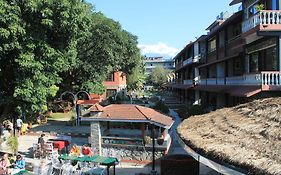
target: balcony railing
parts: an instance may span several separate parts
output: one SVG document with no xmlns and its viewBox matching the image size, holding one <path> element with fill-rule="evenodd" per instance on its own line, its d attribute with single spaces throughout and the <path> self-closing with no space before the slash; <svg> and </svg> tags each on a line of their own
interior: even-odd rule
<svg viewBox="0 0 281 175">
<path fill-rule="evenodd" d="M 279 10 L 263 10 L 261 11 L 255 15 L 251 17 L 242 23 L 242 32 L 244 33 L 259 25 L 268 25 L 281 24 L 281 11 Z"/>
<path fill-rule="evenodd" d="M 263 72 L 256 74 L 246 74 L 242 76 L 229 77 L 221 78 L 214 78 L 200 79 L 199 81 L 199 85 L 257 85 L 276 86 L 281 86 L 281 72 L 275 71 L 277 72 Z"/>
<path fill-rule="evenodd" d="M 193 85 L 193 80 L 189 79 L 188 80 L 184 80 L 184 85 Z"/>
<path fill-rule="evenodd" d="M 280 86 L 281 84 L 281 72 L 262 72 L 261 75 L 262 81 L 262 85 L 275 86 Z"/>
</svg>

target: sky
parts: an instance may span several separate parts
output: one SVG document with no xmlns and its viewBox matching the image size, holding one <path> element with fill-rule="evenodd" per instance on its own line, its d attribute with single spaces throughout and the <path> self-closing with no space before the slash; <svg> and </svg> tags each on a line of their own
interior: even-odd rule
<svg viewBox="0 0 281 175">
<path fill-rule="evenodd" d="M 88 0 L 86 1 L 94 5 L 95 11 L 100 11 L 108 17 L 120 23 L 124 29 L 138 37 L 138 46 L 141 50 L 143 55 L 150 56 L 162 56 L 165 58 L 172 58 L 190 42 L 196 40 L 195 38 L 207 33 L 205 29 L 213 22 L 220 13 L 224 11 L 233 12 L 237 11 L 238 7 L 237 6 L 229 7 L 230 0 Z"/>
</svg>

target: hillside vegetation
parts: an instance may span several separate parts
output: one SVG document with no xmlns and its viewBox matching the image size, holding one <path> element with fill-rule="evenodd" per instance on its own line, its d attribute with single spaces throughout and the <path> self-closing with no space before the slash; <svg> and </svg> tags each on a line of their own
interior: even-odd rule
<svg viewBox="0 0 281 175">
<path fill-rule="evenodd" d="M 237 166 L 249 172 L 249 174 L 264 174 L 281 175 L 281 98 L 269 98 L 251 102 L 234 107 L 221 109 L 208 114 L 198 116 L 194 116 L 183 121 L 178 130 L 179 135 L 185 142 L 188 145 L 205 156 Z"/>
</svg>

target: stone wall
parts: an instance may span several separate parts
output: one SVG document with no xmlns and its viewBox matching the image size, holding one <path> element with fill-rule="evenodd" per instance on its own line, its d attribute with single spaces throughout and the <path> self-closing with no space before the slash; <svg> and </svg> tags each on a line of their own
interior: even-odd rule
<svg viewBox="0 0 281 175">
<path fill-rule="evenodd" d="M 114 157 L 118 158 L 118 160 L 124 159 L 131 160 L 136 160 L 140 161 L 147 160 L 152 160 L 152 150 L 147 150 L 144 148 L 135 148 L 131 147 L 126 148 L 114 147 L 103 147 L 102 150 L 102 155 L 108 157 Z M 157 159 L 161 158 L 164 154 L 164 152 L 162 151 L 155 151 L 155 159 Z"/>
<path fill-rule="evenodd" d="M 91 132 L 90 143 L 92 148 L 94 148 L 95 153 L 99 153 L 97 154 L 101 155 L 101 137 L 100 126 L 99 122 L 92 122 L 91 125 Z"/>
</svg>

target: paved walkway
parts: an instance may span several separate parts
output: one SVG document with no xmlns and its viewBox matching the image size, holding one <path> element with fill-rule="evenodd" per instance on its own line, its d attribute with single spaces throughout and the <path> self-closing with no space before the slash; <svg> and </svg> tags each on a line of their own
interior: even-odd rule
<svg viewBox="0 0 281 175">
<path fill-rule="evenodd" d="M 178 141 L 179 140 L 173 139 L 172 138 L 172 142 L 171 147 L 168 154 L 172 155 L 173 154 L 182 154 L 184 155 L 188 153 L 181 147 L 181 146 Z M 176 137 L 175 136 L 177 127 L 178 127 L 181 122 L 181 118 L 178 115 L 174 110 L 170 110 L 170 112 L 169 114 L 173 117 L 175 121 L 172 127 L 171 128 L 171 137 L 174 138 L 178 138 Z M 200 175 L 218 175 L 220 174 L 210 168 L 206 166 L 205 165 L 200 163 Z"/>
<path fill-rule="evenodd" d="M 67 126 L 65 121 L 48 121 L 48 123 L 40 125 L 34 125 L 32 129 L 29 130 L 29 132 L 41 133 L 42 132 L 54 134 L 74 135 L 76 135 L 84 136 L 85 137 L 90 135 L 90 126 Z"/>
</svg>

